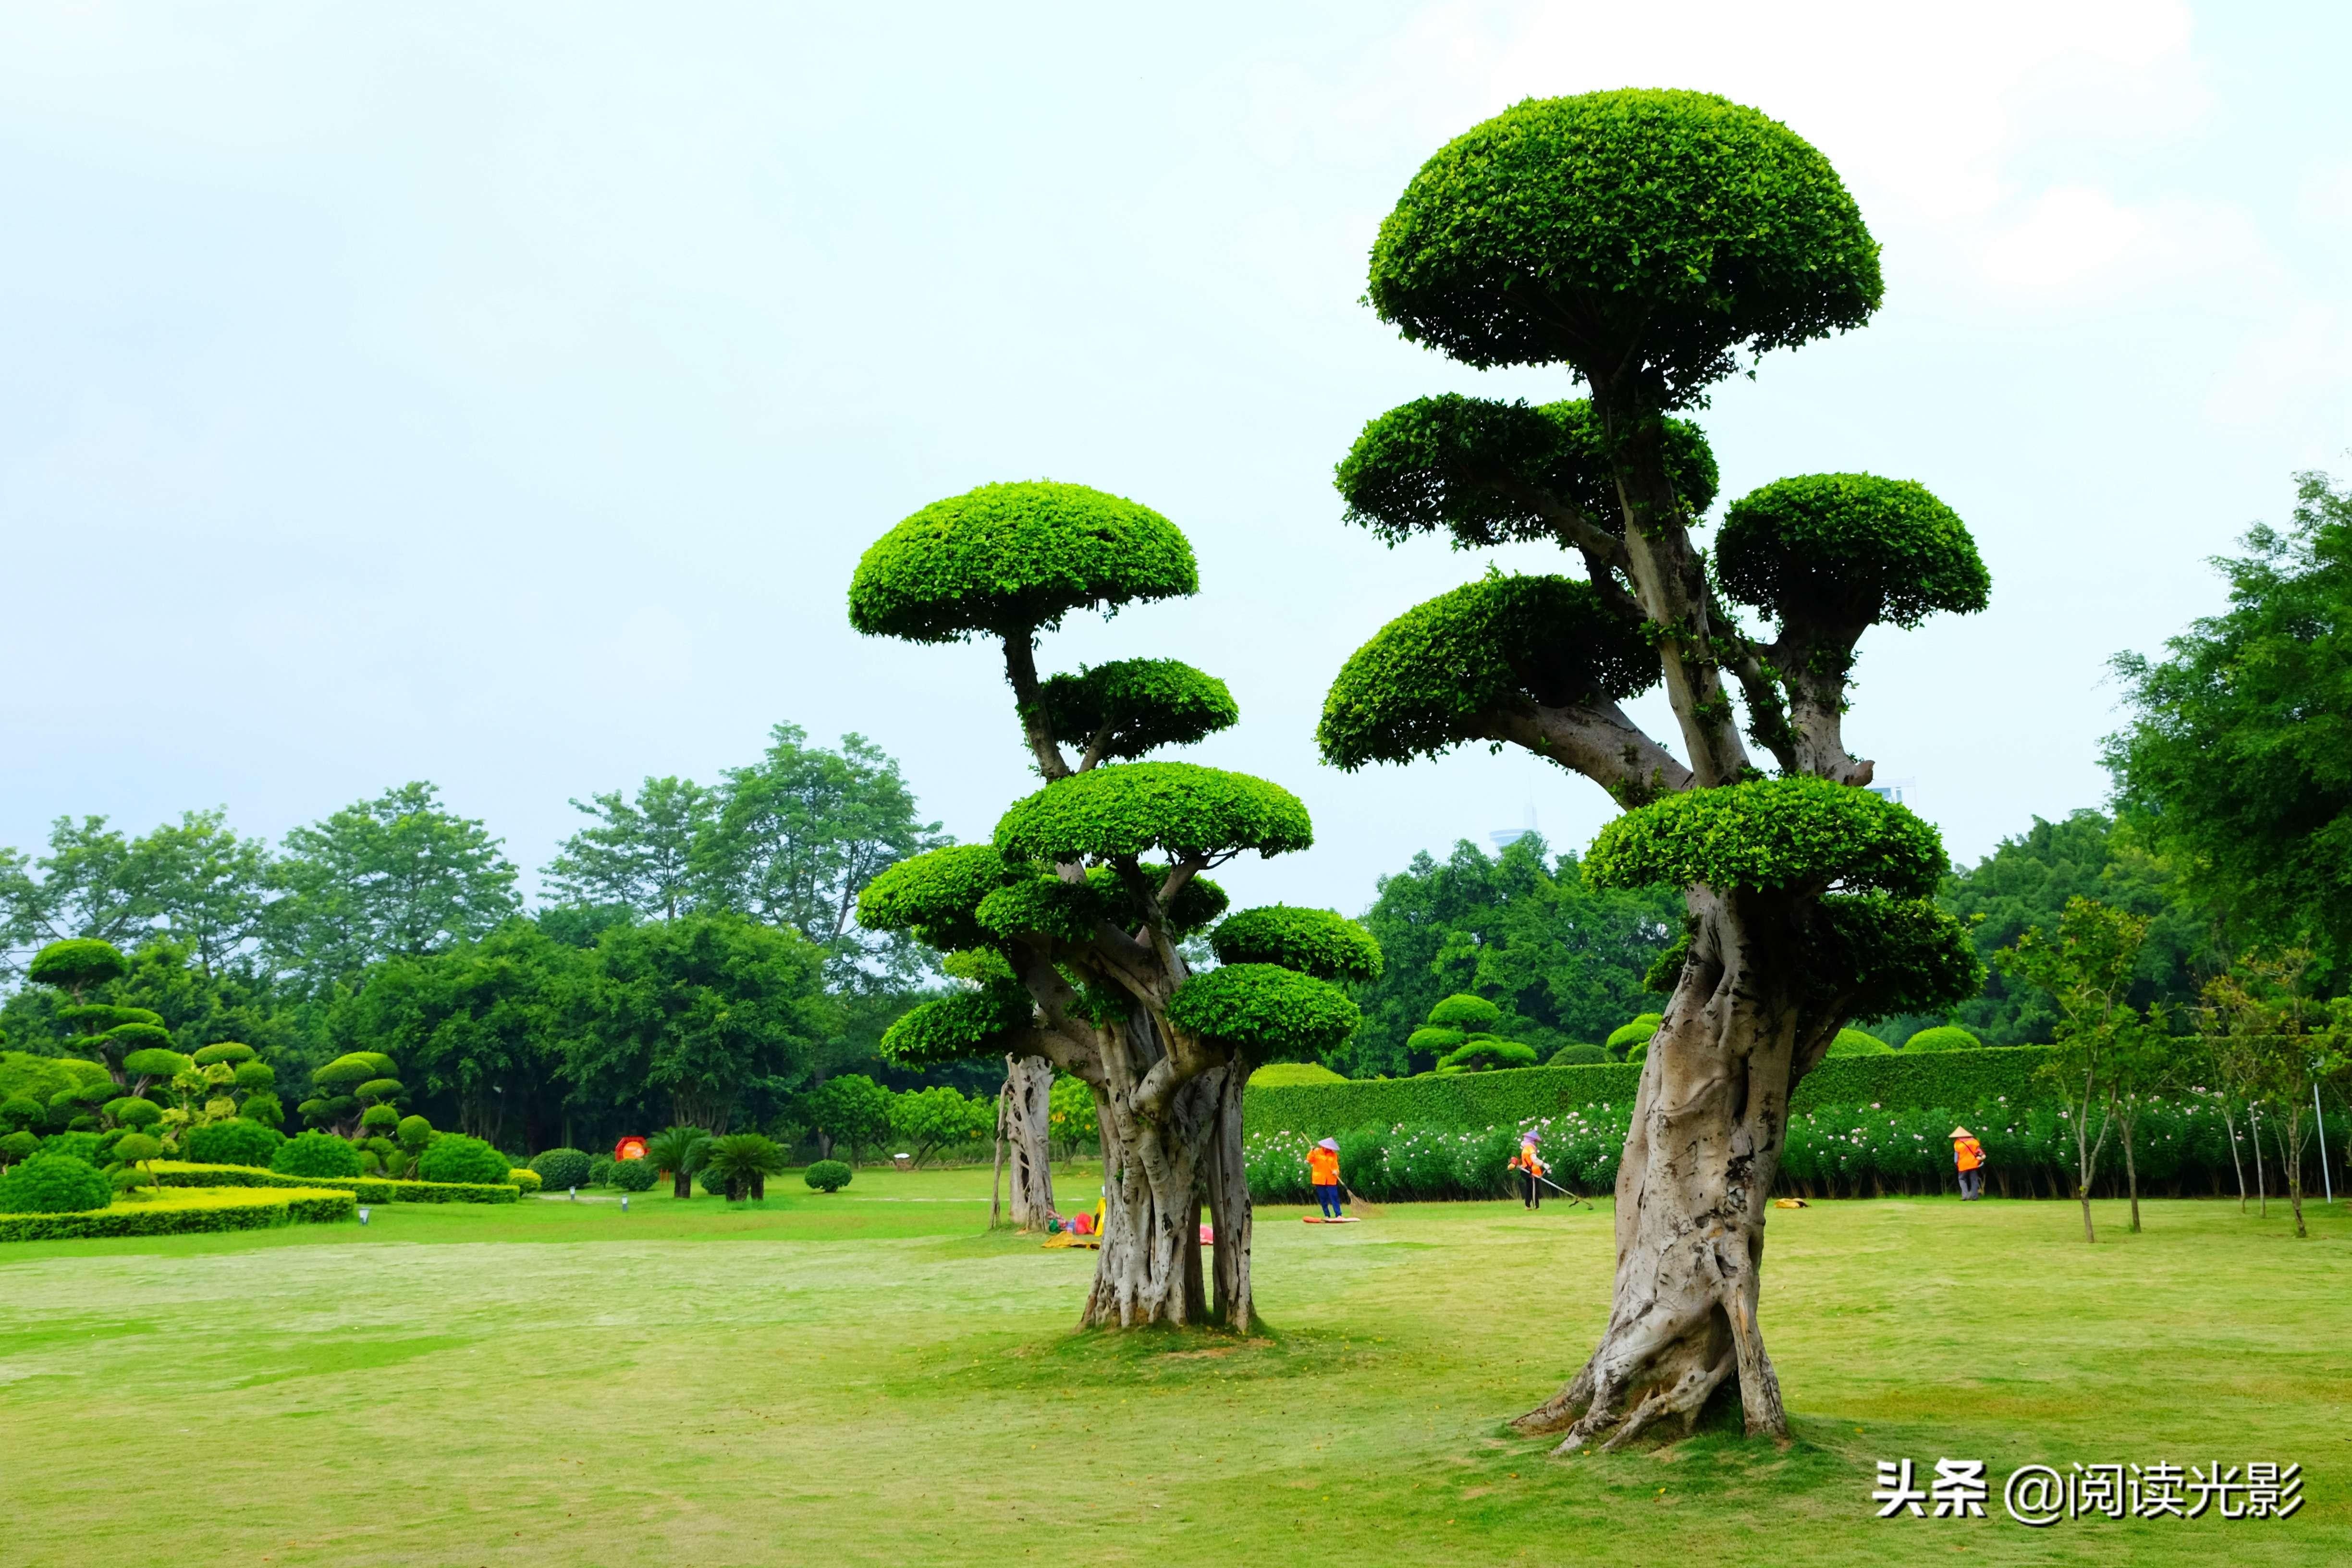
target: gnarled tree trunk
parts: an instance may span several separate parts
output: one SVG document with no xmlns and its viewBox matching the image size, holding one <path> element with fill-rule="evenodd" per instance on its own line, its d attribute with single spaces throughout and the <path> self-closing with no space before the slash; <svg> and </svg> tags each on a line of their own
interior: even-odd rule
<svg viewBox="0 0 2352 1568">
<path fill-rule="evenodd" d="M 1616 1273 L 1611 1319 L 1585 1366 L 1552 1398 L 1515 1423 L 1525 1434 L 1565 1433 L 1560 1452 L 1599 1440 L 1613 1448 L 1673 1416 L 1688 1431 L 1711 1396 L 1727 1382 L 1736 1387 L 1748 1435 L 1786 1435 L 1788 1419 L 1758 1318 L 1765 1216 L 1786 1139 L 1788 1098 L 1794 1082 L 1821 1058 L 1840 1020 L 1800 1003 L 1788 985 L 1798 976 L 1778 938 L 1793 910 L 1768 900 L 1721 900 L 1700 889 L 1689 900 L 1697 921 L 1691 952 L 1645 1061 L 1615 1195 Z"/>
<path fill-rule="evenodd" d="M 1008 1054 L 1003 1123 L 1010 1166 L 1010 1218 L 1015 1229 L 1042 1229 L 1054 1212 L 1048 1115 L 1054 1068 L 1041 1056 Z"/>
<path fill-rule="evenodd" d="M 1193 1325 L 1211 1318 L 1198 1226 L 1225 1110 L 1224 1068 L 1192 1076 L 1158 1101 L 1139 1089 L 1169 1055 L 1150 1016 L 1139 1012 L 1123 1026 L 1106 1031 L 1114 1048 L 1105 1050 L 1106 1083 L 1096 1087 L 1106 1166 L 1106 1223 L 1095 1280 L 1081 1318 L 1082 1326 Z M 1241 1297 L 1220 1303 L 1247 1321 L 1246 1274 Z"/>
</svg>

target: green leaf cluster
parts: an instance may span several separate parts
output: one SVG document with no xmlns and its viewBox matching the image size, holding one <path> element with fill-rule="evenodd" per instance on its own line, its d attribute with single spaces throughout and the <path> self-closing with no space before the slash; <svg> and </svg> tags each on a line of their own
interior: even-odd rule
<svg viewBox="0 0 2352 1568">
<path fill-rule="evenodd" d="M 1062 740 L 1081 748 L 1092 748 L 1098 734 L 1103 737 L 1100 758 L 1107 761 L 1136 759 L 1163 746 L 1191 744 L 1236 723 L 1238 709 L 1225 682 L 1175 659 L 1133 658 L 1083 668 L 1079 673 L 1053 676 L 1042 684 L 1040 695 L 1050 730 Z"/>
<path fill-rule="evenodd" d="M 1055 781 L 1011 806 L 996 826 L 994 843 L 1005 856 L 1045 863 L 1083 859 L 1112 860 L 1153 853 L 1214 861 L 1247 849 L 1269 856 L 1307 848 L 1313 841 L 1307 808 L 1290 792 L 1260 778 L 1191 763 L 1161 762 L 1113 764 Z"/>
<path fill-rule="evenodd" d="M 1266 963 L 1281 965 L 1324 980 L 1368 984 L 1380 978 L 1383 965 L 1380 945 L 1360 923 L 1328 910 L 1275 905 L 1240 911 L 1223 921 L 1210 935 L 1211 948 L 1222 964 Z"/>
<path fill-rule="evenodd" d="M 1170 1000 L 1167 1016 L 1178 1027 L 1251 1054 L 1322 1052 L 1342 1044 L 1360 1023 L 1360 1011 L 1339 986 L 1275 963 L 1244 963 L 1228 964 L 1189 977 Z"/>
<path fill-rule="evenodd" d="M 1720 891 L 1880 892 L 1908 900 L 1930 896 L 1948 865 L 1936 829 L 1906 808 L 1868 791 L 1802 775 L 1684 792 L 1624 814 L 1602 828 L 1586 863 L 1587 873 L 1603 887 L 1706 885 Z"/>
<path fill-rule="evenodd" d="M 1881 622 L 1909 628 L 1933 612 L 1976 613 L 1986 607 L 1990 578 L 1966 527 L 1954 512 L 1920 484 L 1864 474 L 1832 473 L 1793 477 L 1766 485 L 1730 505 L 1717 538 L 1714 561 L 1718 578 L 1729 596 L 1790 625 L 1860 629 Z"/>
<path fill-rule="evenodd" d="M 1009 979 L 991 982 L 973 989 L 920 1003 L 892 1024 L 882 1038 L 881 1050 L 885 1058 L 901 1067 L 919 1069 L 974 1058 L 1003 1054 L 1010 1047 L 1009 1034 L 1030 1027 L 1035 1008 L 1027 989 Z"/>
</svg>

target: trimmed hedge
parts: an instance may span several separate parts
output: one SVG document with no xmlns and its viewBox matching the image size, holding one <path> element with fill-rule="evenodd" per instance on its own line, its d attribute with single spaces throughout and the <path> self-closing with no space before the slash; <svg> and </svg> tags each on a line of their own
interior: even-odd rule
<svg viewBox="0 0 2352 1568">
<path fill-rule="evenodd" d="M 184 1162 L 156 1161 L 148 1166 L 164 1187 L 247 1187 L 288 1190 L 299 1188 L 337 1189 L 355 1194 L 359 1201 L 373 1205 L 396 1202 L 503 1204 L 517 1202 L 520 1189 L 509 1184 L 445 1184 L 383 1178 L 300 1178 L 239 1166 L 207 1165 Z"/>
<path fill-rule="evenodd" d="M 1629 1103 L 1636 1096 L 1642 1066 L 1612 1063 L 1288 1087 L 1249 1086 L 1244 1092 L 1244 1126 L 1250 1134 L 1298 1131 L 1321 1136 L 1364 1126 L 1426 1126 L 1464 1130 L 1511 1125 L 1591 1107 Z M 1824 1061 L 1799 1085 L 1790 1101 L 1793 1113 L 1819 1105 L 1968 1106 L 2001 1099 L 2020 1104 L 2046 1098 L 2033 1080 L 2049 1047 L 2024 1047 L 1960 1051 L 1860 1056 Z"/>
<path fill-rule="evenodd" d="M 352 1218 L 359 1201 L 352 1193 L 297 1185 L 283 1190 L 236 1189 L 171 1193 L 145 1200 L 120 1202 L 100 1210 L 53 1215 L 0 1215 L 0 1242 L 116 1237 L 259 1228 L 299 1223 L 330 1223 Z"/>
</svg>

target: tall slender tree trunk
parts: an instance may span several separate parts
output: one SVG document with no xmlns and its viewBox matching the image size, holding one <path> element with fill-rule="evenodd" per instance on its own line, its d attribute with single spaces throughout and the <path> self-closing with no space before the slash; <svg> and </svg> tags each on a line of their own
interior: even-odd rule
<svg viewBox="0 0 2352 1568">
<path fill-rule="evenodd" d="M 2299 1111 L 2278 1124 L 2276 1135 L 2282 1146 L 2282 1163 L 2285 1170 L 2288 1194 L 2297 1239 L 2307 1238 L 2302 1205 L 2301 1161 L 2303 1151 Z"/>
<path fill-rule="evenodd" d="M 1604 1447 L 1616 1447 L 1671 1416 L 1688 1431 L 1718 1386 L 1734 1384 L 1748 1434 L 1786 1436 L 1788 1420 L 1758 1319 L 1765 1218 L 1786 1137 L 1788 1098 L 1799 1070 L 1817 1060 L 1841 1020 L 1805 1014 L 1777 980 L 1801 973 L 1766 938 L 1789 917 L 1784 908 L 1742 911 L 1700 889 L 1689 900 L 1699 920 L 1690 955 L 1646 1058 L 1615 1193 L 1616 1272 L 1611 1317 L 1584 1367 L 1556 1395 L 1515 1423 L 1526 1434 L 1565 1432 L 1560 1452 L 1606 1435 Z"/>
<path fill-rule="evenodd" d="M 2129 1205 L 2129 1233 L 2137 1234 L 2142 1230 L 2135 1159 L 2135 1135 L 2136 1111 L 2123 1119 L 2121 1125 L 2122 1148 L 2126 1173 Z"/>
<path fill-rule="evenodd" d="M 1015 1229 L 1041 1229 L 1055 1211 L 1049 1135 L 1050 1094 L 1054 1077 L 1052 1064 L 1040 1055 L 1007 1055 L 1007 1079 L 1003 1092 L 1002 1124 L 1009 1169 L 1010 1220 Z"/>
<path fill-rule="evenodd" d="M 2267 1181 L 2263 1161 L 2258 1107 L 2253 1101 L 2248 1105 L 2251 1139 L 2254 1148 L 2257 1179 L 2258 1206 L 2258 1217 L 2267 1219 Z"/>
<path fill-rule="evenodd" d="M 2233 1119 L 2227 1107 L 2226 1101 L 2221 1101 L 2221 1110 L 2230 1143 L 2242 1215 L 2246 1205 L 2246 1190 L 2242 1163 L 2238 1147 L 2238 1140 Z"/>
</svg>

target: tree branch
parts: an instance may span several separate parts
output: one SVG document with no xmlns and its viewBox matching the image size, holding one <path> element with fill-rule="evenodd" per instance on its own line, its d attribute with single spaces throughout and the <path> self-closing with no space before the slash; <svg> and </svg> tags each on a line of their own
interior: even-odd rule
<svg viewBox="0 0 2352 1568">
<path fill-rule="evenodd" d="M 1050 783 L 1070 775 L 1070 770 L 1046 720 L 1034 652 L 1033 633 L 1008 634 L 1003 639 L 1008 680 L 1015 693 L 1017 712 L 1041 774 Z"/>
<path fill-rule="evenodd" d="M 1496 713 L 1489 719 L 1490 733 L 1593 780 L 1627 808 L 1692 787 L 1693 773 L 1631 721 L 1616 703 L 1604 701 L 1557 708 L 1534 703 L 1528 710 Z"/>
</svg>

